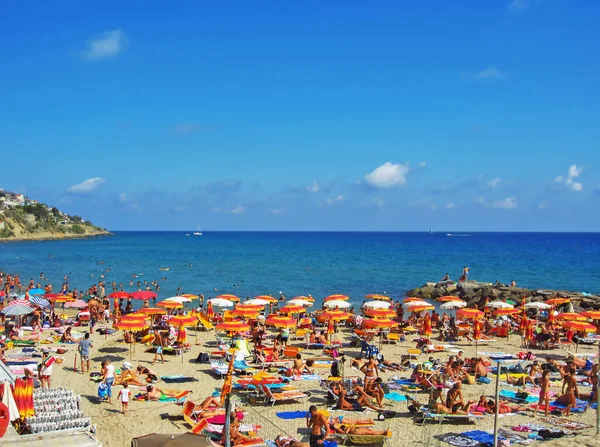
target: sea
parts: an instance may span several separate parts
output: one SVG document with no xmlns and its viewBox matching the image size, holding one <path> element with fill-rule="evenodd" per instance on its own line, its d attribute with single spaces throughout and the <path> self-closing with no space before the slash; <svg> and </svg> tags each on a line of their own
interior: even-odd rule
<svg viewBox="0 0 600 447">
<path fill-rule="evenodd" d="M 65 274 L 69 277 L 70 287 L 84 290 L 98 281 L 103 273 L 109 292 L 111 282 L 122 283 L 126 291 L 138 290 L 137 284 L 157 280 L 160 284 L 159 300 L 176 295 L 179 288 L 184 293 L 204 294 L 206 298 L 225 293 L 232 293 L 242 298 L 265 294 L 276 296 L 283 292 L 287 298 L 310 294 L 318 301 L 334 292 L 349 295 L 351 302 L 360 304 L 368 293 L 384 293 L 401 300 L 408 291 L 429 281 L 439 281 L 447 272 L 453 280 L 459 277 L 464 266 L 470 266 L 470 279 L 508 284 L 513 280 L 521 287 L 600 293 L 600 233 L 535 233 L 357 232 L 209 232 L 198 237 L 185 232 L 115 232 L 113 236 L 71 240 L 0 243 L 0 271 L 18 273 L 26 285 L 32 277 L 38 284 L 42 271 L 46 280 L 41 281 L 42 286 L 49 282 L 58 290 Z"/>
</svg>

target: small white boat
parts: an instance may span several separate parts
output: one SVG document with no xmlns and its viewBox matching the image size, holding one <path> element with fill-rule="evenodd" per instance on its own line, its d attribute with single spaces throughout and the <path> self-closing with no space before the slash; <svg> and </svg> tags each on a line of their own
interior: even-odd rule
<svg viewBox="0 0 600 447">
<path fill-rule="evenodd" d="M 197 231 L 193 232 L 193 235 L 196 236 L 202 236 L 202 231 L 201 233 L 200 228 L 199 225 Z"/>
</svg>

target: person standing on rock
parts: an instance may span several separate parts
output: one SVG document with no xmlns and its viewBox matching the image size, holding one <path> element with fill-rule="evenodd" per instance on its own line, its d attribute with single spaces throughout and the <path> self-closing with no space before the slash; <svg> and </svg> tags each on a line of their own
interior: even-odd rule
<svg viewBox="0 0 600 447">
<path fill-rule="evenodd" d="M 459 280 L 461 282 L 467 281 L 468 279 L 469 272 L 470 268 L 466 266 L 464 266 L 462 275 Z"/>
</svg>

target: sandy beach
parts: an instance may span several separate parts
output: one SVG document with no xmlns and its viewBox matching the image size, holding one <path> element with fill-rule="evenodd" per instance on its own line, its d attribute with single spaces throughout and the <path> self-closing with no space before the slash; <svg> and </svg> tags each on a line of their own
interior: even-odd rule
<svg viewBox="0 0 600 447">
<path fill-rule="evenodd" d="M 120 407 L 117 403 L 110 405 L 97 399 L 97 384 L 87 376 L 72 372 L 75 349 L 71 349 L 63 356 L 65 361 L 54 369 L 53 384 L 74 389 L 80 395 L 84 412 L 92 417 L 93 422 L 97 427 L 99 440 L 106 446 L 129 446 L 132 437 L 153 433 L 183 433 L 190 429 L 181 416 L 181 407 L 173 403 L 151 402 L 131 402 L 129 414 L 125 416 L 120 413 Z M 308 442 L 308 433 L 304 419 L 284 420 L 275 416 L 278 411 L 306 411 L 309 405 L 316 404 L 321 410 L 326 408 L 324 393 L 319 387 L 319 381 L 297 381 L 293 383 L 297 388 L 311 392 L 311 397 L 299 403 L 278 404 L 274 407 L 248 405 L 246 395 L 234 393 L 246 413 L 245 422 L 259 425 L 263 428 L 258 434 L 265 439 L 273 439 L 280 434 L 289 435 Z M 473 424 L 428 422 L 424 425 L 415 424 L 409 415 L 406 402 L 396 402 L 386 399 L 384 408 L 401 412 L 400 416 L 376 423 L 376 429 L 391 429 L 393 433 L 388 445 L 450 445 L 435 439 L 436 435 L 452 432 L 459 433 L 471 430 L 493 430 L 493 415 L 487 416 Z M 212 375 L 208 364 L 199 364 L 194 361 L 199 352 L 209 352 L 215 349 L 209 345 L 215 340 L 214 332 L 198 332 L 198 345 L 194 345 L 194 332 L 190 329 L 188 339 L 192 344 L 192 352 L 185 354 L 183 364 L 180 356 L 167 356 L 165 365 L 158 363 L 151 367 L 161 375 L 185 374 L 198 380 L 182 384 L 167 384 L 159 382 L 158 387 L 193 391 L 191 398 L 196 401 L 200 401 L 222 386 L 223 381 Z M 121 342 L 122 332 L 118 331 L 106 339 L 103 335 L 93 334 L 92 371 L 99 371 L 101 361 L 109 357 L 117 368 L 125 361 L 129 361 L 129 345 Z M 594 428 L 580 431 L 576 436 L 543 442 L 548 446 L 562 446 L 574 442 L 587 446 L 598 445 L 598 440 L 593 438 Z M 479 353 L 503 351 L 509 353 L 521 352 L 519 335 L 511 335 L 510 339 L 478 347 Z M 477 399 L 482 395 L 493 397 L 495 380 L 491 384 L 463 385 L 463 391 L 466 399 Z M 383 345 L 383 352 L 386 359 L 398 362 L 408 347 L 415 347 L 410 336 L 406 342 L 396 345 Z M 500 427 L 505 428 L 535 421 L 544 415 L 539 415 L 533 420 L 529 412 L 525 414 L 505 415 L 499 419 Z M 145 346 L 137 345 L 132 356 L 132 364 L 150 365 L 154 355 L 144 352 Z M 591 425 L 595 425 L 595 411 L 589 409 L 584 414 L 571 414 L 570 419 Z M 555 350 L 534 352 L 539 358 L 550 357 L 564 360 L 567 351 Z M 455 344 L 456 348 L 464 351 L 466 357 L 475 356 L 475 346 L 465 341 Z M 410 372 L 400 373 L 380 373 L 385 382 L 393 376 L 408 377 Z M 358 348 L 344 348 L 343 352 L 351 356 L 358 355 Z M 351 369 L 347 361 L 344 375 L 363 375 Z M 579 352 L 596 353 L 597 347 L 580 347 Z M 432 357 L 446 360 L 451 353 L 433 353 Z M 417 393 L 416 398 L 424 404 L 427 400 L 427 393 Z M 307 351 L 303 353 L 305 358 L 319 355 L 320 351 Z M 553 391 L 560 392 L 560 382 L 553 382 Z M 324 367 L 319 372 L 322 377 L 326 377 L 330 371 Z M 360 416 L 374 418 L 376 412 L 368 412 Z M 349 413 L 331 411 L 332 415 L 349 415 Z M 348 341 L 349 330 L 341 333 Z M 421 361 L 426 361 L 429 355 L 421 355 Z M 131 387 L 134 394 L 142 389 Z M 511 387 L 503 384 L 502 389 Z"/>
</svg>

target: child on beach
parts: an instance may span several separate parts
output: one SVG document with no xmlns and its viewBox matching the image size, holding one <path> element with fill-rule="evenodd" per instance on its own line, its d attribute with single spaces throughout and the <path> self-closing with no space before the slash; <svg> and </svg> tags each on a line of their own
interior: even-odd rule
<svg viewBox="0 0 600 447">
<path fill-rule="evenodd" d="M 127 414 L 130 392 L 132 392 L 128 389 L 128 385 L 126 382 L 123 384 L 123 388 L 119 393 L 119 397 L 121 401 L 122 407 L 122 411 L 124 415 Z"/>
</svg>

